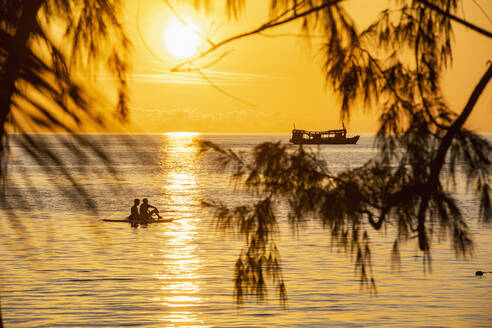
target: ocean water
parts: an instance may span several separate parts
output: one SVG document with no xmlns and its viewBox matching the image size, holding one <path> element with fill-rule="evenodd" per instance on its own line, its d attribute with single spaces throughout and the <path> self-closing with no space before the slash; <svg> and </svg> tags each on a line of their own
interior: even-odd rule
<svg viewBox="0 0 492 328">
<path fill-rule="evenodd" d="M 492 229 L 477 224 L 476 199 L 472 198 L 459 178 L 455 193 L 469 222 L 475 243 L 474 257 L 457 260 L 448 241 L 443 238 L 432 245 L 432 272 L 424 272 L 421 255 L 412 241 L 402 247 L 400 271 L 390 265 L 392 235 L 390 231 L 372 234 L 374 275 L 378 292 L 375 296 L 360 288 L 351 257 L 331 246 L 329 234 L 313 221 L 295 235 L 284 218 L 280 218 L 279 246 L 288 298 L 287 309 L 281 307 L 273 290 L 265 301 L 247 300 L 243 306 L 237 308 L 233 296 L 234 264 L 244 242 L 230 233 L 214 231 L 212 215 L 200 206 L 200 200 L 214 199 L 232 203 L 247 202 L 245 194 L 232 189 L 228 177 L 208 155 L 199 156 L 194 140 L 204 138 L 246 154 L 257 144 L 264 141 L 288 142 L 289 136 L 171 134 L 167 135 L 114 136 L 110 135 L 88 137 L 109 155 L 118 174 L 113 175 L 84 148 L 71 153 L 64 146 L 74 145 L 74 138 L 67 136 L 42 135 L 48 150 L 58 155 L 62 162 L 40 165 L 35 159 L 26 157 L 24 151 L 13 138 L 8 175 L 7 203 L 2 205 L 0 224 L 0 294 L 4 327 L 339 327 L 492 327 L 492 274 L 476 277 L 475 270 L 492 271 Z M 327 161 L 333 171 L 360 165 L 375 155 L 372 136 L 362 135 L 357 145 L 313 146 Z M 174 222 L 133 228 L 126 223 L 102 222 L 102 219 L 120 219 L 127 216 L 134 198 L 145 198 L 158 207 L 164 218 L 173 218 Z M 62 176 L 64 166 L 83 187 L 97 205 L 98 213 L 88 211 L 82 199 L 70 194 L 72 182 Z"/>
</svg>

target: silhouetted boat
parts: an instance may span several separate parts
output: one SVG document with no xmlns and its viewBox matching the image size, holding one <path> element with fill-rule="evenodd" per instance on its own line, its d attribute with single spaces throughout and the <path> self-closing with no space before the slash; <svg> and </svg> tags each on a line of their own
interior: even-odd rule
<svg viewBox="0 0 492 328">
<path fill-rule="evenodd" d="M 310 131 L 295 129 L 292 130 L 292 137 L 289 141 L 295 144 L 356 144 L 360 136 L 356 136 L 347 138 L 346 135 L 347 131 L 346 131 L 345 127 L 341 129 L 322 131 Z"/>
</svg>

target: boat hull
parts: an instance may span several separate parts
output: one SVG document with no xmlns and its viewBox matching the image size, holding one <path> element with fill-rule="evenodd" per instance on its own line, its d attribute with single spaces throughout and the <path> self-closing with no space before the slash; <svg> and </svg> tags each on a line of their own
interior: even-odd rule
<svg viewBox="0 0 492 328">
<path fill-rule="evenodd" d="M 360 136 L 353 136 L 355 137 L 345 138 L 332 138 L 310 139 L 290 139 L 290 142 L 296 144 L 302 145 L 303 144 L 312 144 L 316 145 L 325 144 L 356 144 L 359 139 Z"/>
</svg>

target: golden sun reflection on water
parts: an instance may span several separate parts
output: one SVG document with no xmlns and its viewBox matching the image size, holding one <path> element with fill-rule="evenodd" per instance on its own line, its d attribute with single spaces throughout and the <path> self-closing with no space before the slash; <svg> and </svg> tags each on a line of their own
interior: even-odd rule
<svg viewBox="0 0 492 328">
<path fill-rule="evenodd" d="M 200 312 L 193 309 L 205 302 L 200 295 L 203 276 L 200 273 L 202 266 L 198 253 L 198 247 L 196 243 L 198 218 L 196 214 L 199 204 L 197 198 L 197 185 L 195 174 L 197 169 L 195 160 L 198 151 L 192 140 L 199 134 L 193 133 L 167 133 L 162 158 L 165 183 L 162 187 L 162 193 L 168 209 L 163 214 L 175 220 L 172 224 L 168 225 L 163 233 L 167 243 L 160 251 L 162 255 L 162 264 L 165 269 L 155 275 L 161 282 L 162 297 L 158 300 L 170 311 L 161 319 L 168 322 L 170 326 L 205 327 Z"/>
</svg>

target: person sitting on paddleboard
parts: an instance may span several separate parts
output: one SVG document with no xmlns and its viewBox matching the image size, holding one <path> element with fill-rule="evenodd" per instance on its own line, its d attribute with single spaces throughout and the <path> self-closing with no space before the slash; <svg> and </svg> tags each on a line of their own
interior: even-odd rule
<svg viewBox="0 0 492 328">
<path fill-rule="evenodd" d="M 144 198 L 141 205 L 140 206 L 140 219 L 144 220 L 148 220 L 152 219 L 152 215 L 155 214 L 156 214 L 158 219 L 162 219 L 162 218 L 159 214 L 159 212 L 157 208 L 149 204 L 148 203 L 148 199 Z M 152 208 L 151 212 L 147 209 Z"/>
<path fill-rule="evenodd" d="M 131 221 L 135 221 L 139 219 L 140 218 L 139 213 L 138 205 L 140 204 L 140 200 L 138 199 L 134 199 L 134 204 L 131 208 L 131 213 L 129 217 L 128 215 L 128 219 Z"/>
</svg>

